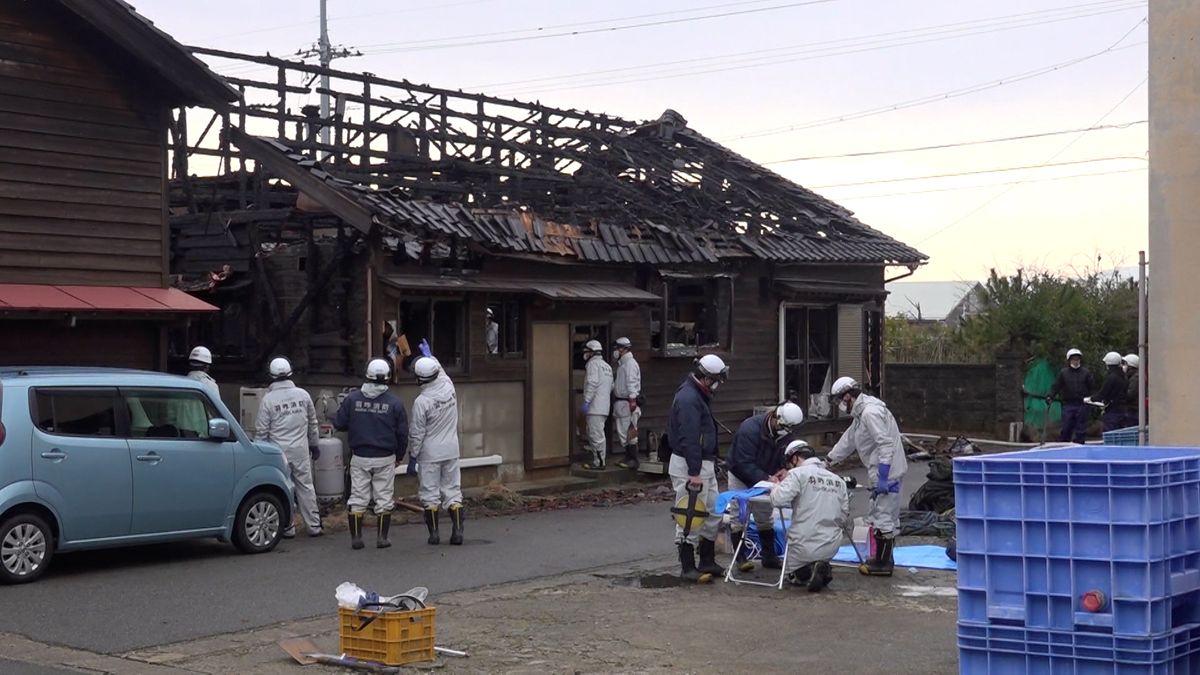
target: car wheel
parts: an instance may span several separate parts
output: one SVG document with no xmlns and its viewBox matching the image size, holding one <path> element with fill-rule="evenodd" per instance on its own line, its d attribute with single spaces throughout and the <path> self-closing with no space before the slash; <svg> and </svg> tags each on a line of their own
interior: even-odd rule
<svg viewBox="0 0 1200 675">
<path fill-rule="evenodd" d="M 7 519 L 0 526 L 0 581 L 9 584 L 28 583 L 40 578 L 50 563 L 54 552 L 54 543 L 53 532 L 44 519 L 34 514 L 20 514 Z"/>
<path fill-rule="evenodd" d="M 238 511 L 235 524 L 234 541 L 236 547 L 244 553 L 255 554 L 271 551 L 280 541 L 284 529 L 282 504 L 279 498 L 270 492 L 256 492 L 247 497 L 243 502 Z"/>
</svg>

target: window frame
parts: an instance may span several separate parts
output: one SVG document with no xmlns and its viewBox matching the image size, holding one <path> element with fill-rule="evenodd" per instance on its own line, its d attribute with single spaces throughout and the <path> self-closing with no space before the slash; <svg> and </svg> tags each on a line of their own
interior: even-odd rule
<svg viewBox="0 0 1200 675">
<path fill-rule="evenodd" d="M 660 343 L 658 347 L 652 347 L 652 355 L 661 358 L 694 358 L 703 353 L 729 354 L 734 348 L 735 277 L 727 272 L 704 276 L 679 273 L 661 273 L 658 279 L 662 302 L 650 310 L 651 340 L 652 346 L 655 338 L 653 327 L 657 313 L 659 327 L 658 336 Z M 715 317 L 719 339 L 715 346 L 698 344 L 672 348 L 667 344 L 667 332 L 668 316 L 672 307 L 672 296 L 677 293 L 676 287 L 680 284 L 706 285 L 704 308 L 711 309 Z M 726 315 L 722 316 L 720 298 L 723 283 L 728 283 L 729 302 Z"/>
<path fill-rule="evenodd" d="M 407 335 L 401 306 L 405 303 L 424 303 L 428 305 L 428 323 L 426 327 L 428 334 L 424 337 L 430 341 L 431 348 L 446 372 L 459 374 L 467 372 L 470 356 L 469 333 L 469 299 L 463 295 L 443 295 L 426 293 L 420 294 L 395 296 L 395 313 L 399 334 Z M 451 361 L 437 351 L 434 327 L 434 306 L 438 303 L 455 303 L 459 304 L 458 315 L 458 339 L 460 355 L 456 361 Z M 409 347 L 416 356 L 419 340 L 409 340 Z M 402 364 L 396 364 L 396 371 L 402 370 Z"/>
<path fill-rule="evenodd" d="M 484 300 L 485 315 L 484 338 L 484 354 L 486 360 L 523 359 L 527 356 L 526 344 L 528 340 L 527 304 L 521 299 L 517 298 L 508 299 L 503 298 L 496 300 Z M 486 337 L 486 310 L 494 306 L 499 307 L 501 311 L 497 321 L 499 328 L 499 351 L 493 355 L 487 350 Z M 507 320 L 509 316 L 509 311 L 514 307 L 518 310 L 519 324 L 517 331 L 521 338 L 521 350 L 506 350 L 507 336 Z"/>
<path fill-rule="evenodd" d="M 127 432 L 128 422 L 126 415 L 121 406 L 116 404 L 120 396 L 119 387 L 112 385 L 69 385 L 59 386 L 52 385 L 29 387 L 29 411 L 32 425 L 37 432 L 50 436 L 68 438 L 111 439 L 124 440 L 128 438 Z M 80 434 L 64 433 L 60 431 L 49 431 L 42 428 L 40 422 L 40 407 L 38 401 L 38 395 L 43 392 L 77 392 L 81 393 L 94 392 L 111 392 L 113 403 L 113 411 L 114 433 L 110 435 Z"/>
<path fill-rule="evenodd" d="M 181 394 L 192 396 L 201 400 L 207 413 L 206 422 L 216 419 L 221 419 L 229 422 L 214 404 L 207 392 L 195 389 L 170 387 L 153 387 L 131 386 L 129 387 L 117 387 L 119 398 L 127 404 L 121 409 L 125 416 L 126 426 L 124 436 L 127 440 L 148 441 L 187 441 L 218 442 L 208 436 L 200 437 L 158 437 L 134 436 L 131 417 L 128 408 L 127 398 L 139 392 Z M 230 438 L 225 440 L 235 440 L 236 432 Z M 235 426 L 230 422 L 231 429 Z"/>
</svg>

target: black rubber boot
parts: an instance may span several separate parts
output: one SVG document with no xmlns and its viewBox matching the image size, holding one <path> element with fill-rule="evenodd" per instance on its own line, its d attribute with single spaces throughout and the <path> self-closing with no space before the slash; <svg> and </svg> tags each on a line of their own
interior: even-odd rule
<svg viewBox="0 0 1200 675">
<path fill-rule="evenodd" d="M 356 550 L 364 548 L 362 537 L 362 533 L 363 513 L 349 513 L 349 526 L 352 548 Z"/>
<path fill-rule="evenodd" d="M 439 526 L 439 510 L 436 508 L 426 508 L 424 512 L 424 518 L 429 534 L 427 541 L 429 545 L 436 545 L 440 544 Z"/>
<path fill-rule="evenodd" d="M 377 538 L 376 547 L 381 549 L 390 547 L 389 534 L 391 519 L 391 513 L 389 512 L 377 516 L 378 524 Z"/>
<path fill-rule="evenodd" d="M 697 583 L 708 583 L 712 579 L 711 575 L 702 574 L 696 567 L 695 551 L 693 545 L 686 543 L 680 543 L 678 547 L 681 570 L 680 578 L 686 581 Z"/>
<path fill-rule="evenodd" d="M 737 555 L 734 561 L 740 571 L 747 572 L 754 570 L 754 563 L 747 558 L 746 553 L 745 544 L 743 543 L 744 531 L 730 532 L 732 550 L 737 551 Z M 739 545 L 744 546 L 739 550 Z"/>
<path fill-rule="evenodd" d="M 812 574 L 807 586 L 808 592 L 818 592 L 824 589 L 831 582 L 833 577 L 830 563 L 826 561 L 822 561 L 814 564 Z"/>
<path fill-rule="evenodd" d="M 625 448 L 625 452 L 624 459 L 618 463 L 619 467 L 632 470 L 638 469 L 640 465 L 640 461 L 638 457 L 637 446 L 635 445 L 627 445 Z"/>
<path fill-rule="evenodd" d="M 761 553 L 761 563 L 763 568 L 768 569 L 782 569 L 782 562 L 776 553 L 776 544 L 774 527 L 764 533 L 763 529 L 759 529 L 759 534 Z"/>
<path fill-rule="evenodd" d="M 798 586 L 806 586 L 813 578 L 813 564 L 808 564 L 797 568 L 787 575 L 787 580 L 792 584 Z"/>
<path fill-rule="evenodd" d="M 452 524 L 452 532 L 450 540 L 450 545 L 462 545 L 463 541 L 463 526 L 464 510 L 461 504 L 454 504 L 449 509 L 449 513 Z"/>
<path fill-rule="evenodd" d="M 703 574 L 709 574 L 715 577 L 723 576 L 725 573 L 725 569 L 716 564 L 715 557 L 715 541 L 707 539 L 701 538 L 699 545 L 699 559 L 698 570 Z"/>
<path fill-rule="evenodd" d="M 874 538 L 876 547 L 876 556 L 859 566 L 859 571 L 862 575 L 891 577 L 893 573 L 894 565 L 893 552 L 896 539 L 892 536 L 885 536 L 877 531 Z"/>
</svg>

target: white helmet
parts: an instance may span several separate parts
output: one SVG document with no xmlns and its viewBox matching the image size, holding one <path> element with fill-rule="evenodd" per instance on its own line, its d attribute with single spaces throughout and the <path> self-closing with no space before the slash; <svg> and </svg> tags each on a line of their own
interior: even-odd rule
<svg viewBox="0 0 1200 675">
<path fill-rule="evenodd" d="M 598 353 L 602 352 L 603 348 L 599 341 L 595 340 L 590 340 L 585 343 L 583 350 L 585 353 L 590 352 L 594 353 Z"/>
<path fill-rule="evenodd" d="M 413 364 L 413 371 L 419 384 L 425 384 L 431 382 L 437 378 L 441 371 L 440 363 L 434 357 L 421 357 Z"/>
<path fill-rule="evenodd" d="M 695 370 L 697 377 L 706 377 L 714 380 L 718 382 L 723 382 L 727 379 L 728 373 L 728 367 L 721 358 L 713 354 L 709 354 L 702 357 L 697 360 Z"/>
<path fill-rule="evenodd" d="M 1120 354 L 1114 351 L 1110 351 L 1103 357 L 1103 361 L 1106 366 L 1119 366 L 1123 360 Z"/>
<path fill-rule="evenodd" d="M 799 452 L 804 459 L 815 457 L 815 453 L 807 442 L 800 440 L 795 440 L 788 444 L 784 452 L 784 457 L 785 461 L 789 459 Z"/>
<path fill-rule="evenodd" d="M 861 391 L 861 385 L 854 379 L 848 376 L 844 376 L 837 379 L 833 384 L 830 392 L 832 397 L 840 397 L 852 391 Z"/>
<path fill-rule="evenodd" d="M 390 377 L 391 368 L 386 360 L 382 359 L 373 359 L 368 364 L 366 370 L 366 380 L 375 383 L 387 383 Z"/>
<path fill-rule="evenodd" d="M 277 357 L 272 360 L 269 365 L 269 372 L 271 377 L 275 379 L 281 379 L 291 377 L 293 373 L 291 365 L 287 358 Z"/>
<path fill-rule="evenodd" d="M 1124 357 L 1124 362 L 1130 367 L 1135 368 L 1140 368 L 1140 357 L 1136 354 L 1131 353 Z"/>
<path fill-rule="evenodd" d="M 1067 351 L 1067 359 L 1068 361 L 1072 358 L 1077 356 L 1082 358 L 1082 352 L 1078 349 L 1072 348 Z"/>
<path fill-rule="evenodd" d="M 210 350 L 203 346 L 196 346 L 191 352 L 189 356 L 189 362 L 194 363 L 198 363 L 206 365 L 212 365 L 212 355 Z"/>
<path fill-rule="evenodd" d="M 776 407 L 775 414 L 778 426 L 778 435 L 784 436 L 791 432 L 793 428 L 799 426 L 804 420 L 804 415 L 802 409 L 797 404 L 790 402 L 785 402 Z"/>
</svg>

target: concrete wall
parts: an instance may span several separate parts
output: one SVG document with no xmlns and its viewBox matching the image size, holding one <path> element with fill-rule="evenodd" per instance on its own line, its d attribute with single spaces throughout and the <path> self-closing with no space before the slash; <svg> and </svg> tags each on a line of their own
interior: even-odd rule
<svg viewBox="0 0 1200 675">
<path fill-rule="evenodd" d="M 1200 267 L 1200 132 L 1200 41 L 1195 38 L 1200 29 L 1200 4 L 1189 0 L 1154 0 L 1149 6 L 1149 117 L 1150 173 L 1149 184 L 1149 259 L 1151 266 L 1149 340 L 1154 356 L 1143 364 L 1150 384 L 1150 440 L 1153 445 L 1200 445 L 1194 418 L 1200 392 L 1195 388 L 1195 373 L 1200 372 L 1200 323 L 1196 318 L 1195 273 Z"/>
</svg>

